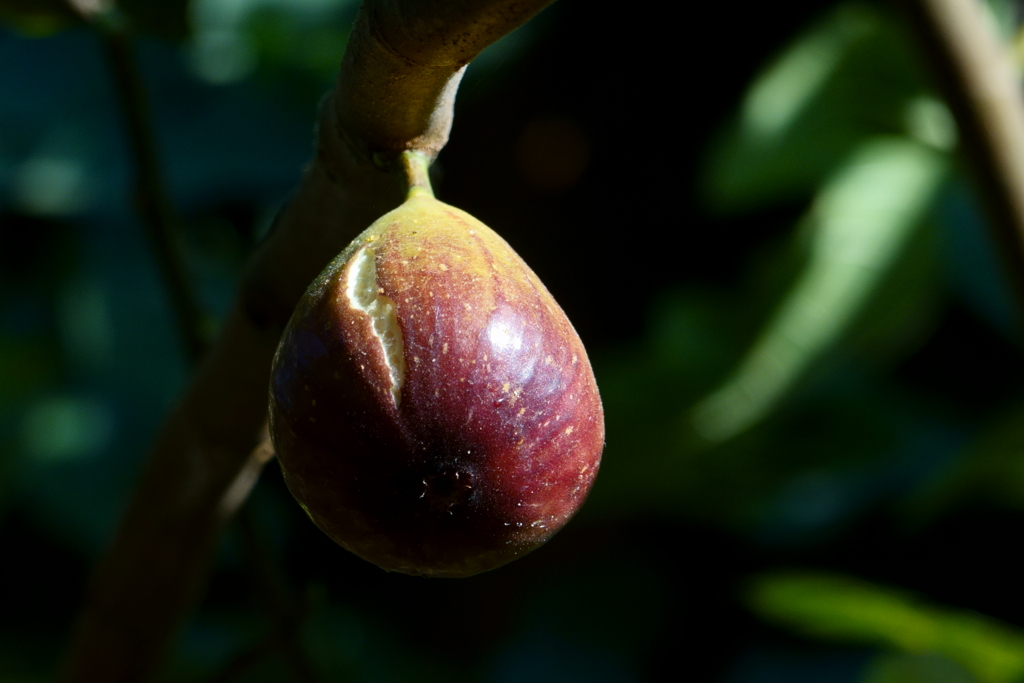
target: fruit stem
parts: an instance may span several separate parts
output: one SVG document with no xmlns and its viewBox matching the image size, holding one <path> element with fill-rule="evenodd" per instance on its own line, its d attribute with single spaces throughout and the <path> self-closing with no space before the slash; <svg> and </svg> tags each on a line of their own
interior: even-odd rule
<svg viewBox="0 0 1024 683">
<path fill-rule="evenodd" d="M 401 155 L 401 161 L 404 173 L 409 187 L 407 199 L 423 195 L 434 197 L 429 176 L 430 159 L 426 154 L 413 150 L 404 150 Z"/>
</svg>

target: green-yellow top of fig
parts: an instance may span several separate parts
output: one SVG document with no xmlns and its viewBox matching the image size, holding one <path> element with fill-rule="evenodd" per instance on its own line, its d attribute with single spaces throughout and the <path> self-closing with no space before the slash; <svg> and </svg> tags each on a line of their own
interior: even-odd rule
<svg viewBox="0 0 1024 683">
<path fill-rule="evenodd" d="M 596 384 L 583 345 L 561 309 L 534 273 L 499 235 L 465 212 L 436 200 L 427 187 L 413 187 L 406 202 L 375 222 L 336 257 L 305 293 L 287 328 L 274 361 L 270 397 L 272 438 L 290 490 L 318 526 L 343 547 L 388 570 L 431 576 L 465 576 L 499 566 L 543 544 L 579 509 L 596 476 L 604 439 L 603 414 Z"/>
</svg>

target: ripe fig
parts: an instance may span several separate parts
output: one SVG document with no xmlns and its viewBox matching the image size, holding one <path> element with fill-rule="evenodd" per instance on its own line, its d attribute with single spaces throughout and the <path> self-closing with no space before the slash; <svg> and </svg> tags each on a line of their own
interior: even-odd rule
<svg viewBox="0 0 1024 683">
<path fill-rule="evenodd" d="M 501 237 L 467 213 L 434 199 L 427 182 L 414 183 L 404 204 L 379 219 L 348 246 L 311 285 L 289 321 L 274 361 L 270 395 L 271 434 L 289 489 L 318 527 L 346 549 L 388 570 L 428 576 L 466 576 L 497 567 L 542 545 L 579 509 L 597 473 L 604 439 L 603 413 L 597 388 L 584 347 L 566 316 L 538 278 Z"/>
</svg>

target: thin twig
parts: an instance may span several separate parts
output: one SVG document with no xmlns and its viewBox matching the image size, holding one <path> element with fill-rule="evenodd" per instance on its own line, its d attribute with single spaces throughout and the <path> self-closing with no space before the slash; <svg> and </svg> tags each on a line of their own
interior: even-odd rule
<svg viewBox="0 0 1024 683">
<path fill-rule="evenodd" d="M 984 16 L 980 0 L 901 0 L 958 125 L 964 151 L 997 241 L 1020 316 L 1024 321 L 1024 96 L 1009 46 L 1003 45 Z"/>
<path fill-rule="evenodd" d="M 200 359 L 206 345 L 203 332 L 204 314 L 189 280 L 185 265 L 175 240 L 180 224 L 165 190 L 147 99 L 131 39 L 123 22 L 113 14 L 117 10 L 108 10 L 104 15 L 111 18 L 93 23 L 99 27 L 129 139 L 136 172 L 135 201 L 140 221 L 148 233 L 156 260 L 166 287 L 179 334 L 189 361 L 194 365 Z"/>
</svg>

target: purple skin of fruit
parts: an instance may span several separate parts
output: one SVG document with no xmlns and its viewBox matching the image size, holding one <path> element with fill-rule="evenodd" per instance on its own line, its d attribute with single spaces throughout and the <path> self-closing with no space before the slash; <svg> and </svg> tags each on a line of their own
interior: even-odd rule
<svg viewBox="0 0 1024 683">
<path fill-rule="evenodd" d="M 540 546 L 568 521 L 584 501 L 597 472 L 604 441 L 603 413 L 597 387 L 583 345 L 561 309 L 534 273 L 497 234 L 465 212 L 435 200 L 428 190 L 414 188 L 405 204 L 379 219 L 328 266 L 303 297 L 286 329 L 273 364 L 270 403 L 272 436 L 288 487 L 319 528 L 345 548 L 387 570 L 427 576 L 466 576 L 497 567 Z"/>
</svg>

